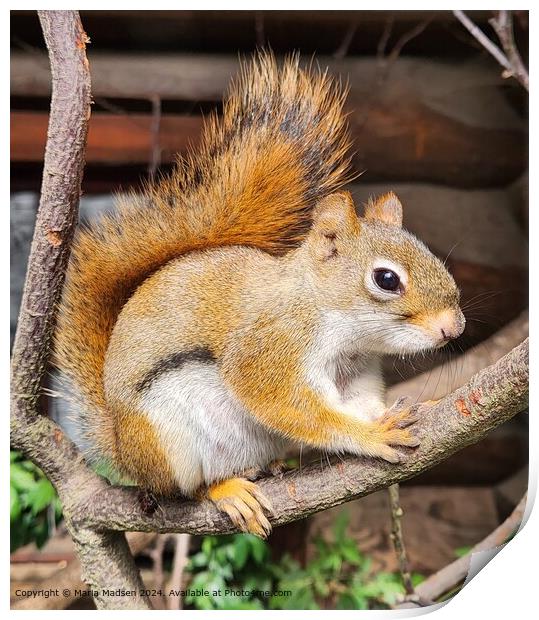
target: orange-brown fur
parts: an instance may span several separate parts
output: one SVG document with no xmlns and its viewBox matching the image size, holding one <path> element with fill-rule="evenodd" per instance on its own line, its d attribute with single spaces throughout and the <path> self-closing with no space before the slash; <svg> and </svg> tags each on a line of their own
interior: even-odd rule
<svg viewBox="0 0 539 620">
<path fill-rule="evenodd" d="M 114 459 L 119 466 L 120 470 L 137 483 L 158 493 L 167 494 L 175 491 L 174 477 L 166 454 L 164 453 L 154 429 L 144 414 L 129 410 L 117 403 L 113 407 L 117 417 L 117 424 L 115 424 L 116 444 Z"/>
<path fill-rule="evenodd" d="M 103 391 L 103 365 L 110 337 L 120 311 L 135 290 L 153 273 L 174 258 L 196 250 L 232 245 L 252 246 L 273 253 L 281 253 L 301 240 L 309 226 L 311 209 L 319 199 L 329 194 L 345 182 L 349 163 L 345 156 L 348 144 L 342 109 L 344 94 L 325 76 L 314 70 L 299 70 L 297 58 L 288 59 L 280 70 L 271 54 L 262 54 L 253 62 L 243 66 L 241 76 L 231 89 L 225 102 L 222 119 L 214 115 L 206 122 L 199 150 L 180 162 L 170 177 L 146 188 L 142 196 L 130 195 L 119 200 L 116 213 L 104 217 L 98 225 L 80 230 L 75 239 L 59 314 L 55 346 L 55 362 L 74 385 L 82 403 L 90 412 L 80 414 L 85 433 L 98 452 L 111 455 L 112 420 Z"/>
</svg>

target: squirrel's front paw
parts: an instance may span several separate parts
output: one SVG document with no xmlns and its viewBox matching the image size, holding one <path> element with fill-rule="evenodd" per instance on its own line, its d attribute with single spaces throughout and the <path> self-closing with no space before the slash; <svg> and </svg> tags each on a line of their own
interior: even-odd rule
<svg viewBox="0 0 539 620">
<path fill-rule="evenodd" d="M 417 447 L 420 443 L 419 439 L 413 435 L 409 429 L 418 419 L 416 406 L 405 406 L 409 399 L 406 397 L 401 397 L 389 408 L 377 422 L 380 435 L 381 444 L 377 455 L 386 460 L 393 463 L 397 463 L 401 460 L 401 456 L 398 451 L 390 446 L 396 446 Z"/>
<path fill-rule="evenodd" d="M 271 524 L 264 513 L 264 509 L 271 514 L 272 510 L 270 502 L 260 490 L 256 484 L 242 478 L 231 478 L 208 487 L 206 495 L 216 506 L 220 510 L 226 513 L 237 528 L 244 532 L 254 534 L 265 539 L 271 531 Z"/>
</svg>

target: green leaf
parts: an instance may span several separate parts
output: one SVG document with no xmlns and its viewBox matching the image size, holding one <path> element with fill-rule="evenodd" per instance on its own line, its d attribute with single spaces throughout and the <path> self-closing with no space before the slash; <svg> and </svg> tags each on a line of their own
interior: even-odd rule
<svg viewBox="0 0 539 620">
<path fill-rule="evenodd" d="M 208 557 L 211 553 L 213 549 L 215 541 L 215 538 L 212 536 L 208 536 L 203 538 L 202 542 L 201 547 L 202 552 Z"/>
<path fill-rule="evenodd" d="M 26 503 L 31 507 L 32 514 L 36 515 L 47 507 L 55 498 L 55 491 L 53 486 L 45 477 L 44 479 L 39 480 L 28 493 L 26 497 Z"/>
<path fill-rule="evenodd" d="M 240 570 L 244 567 L 246 563 L 249 556 L 249 552 L 251 548 L 250 542 L 243 536 L 239 536 L 235 542 L 233 548 L 233 556 L 232 561 L 235 569 Z"/>
<path fill-rule="evenodd" d="M 357 545 L 355 541 L 351 539 L 347 539 L 341 546 L 341 552 L 345 560 L 351 564 L 355 566 L 361 565 L 363 561 L 363 558 L 357 547 Z"/>
<path fill-rule="evenodd" d="M 251 552 L 253 557 L 258 564 L 262 564 L 266 559 L 269 554 L 267 543 L 261 539 L 253 535 L 248 535 L 251 547 Z"/>
<path fill-rule="evenodd" d="M 18 463 L 26 470 L 33 473 L 37 474 L 37 476 L 42 477 L 44 476 L 43 472 L 31 461 L 29 460 L 22 460 Z"/>
<path fill-rule="evenodd" d="M 421 583 L 426 580 L 425 576 L 419 573 L 412 573 L 411 576 L 412 585 L 415 587 L 419 585 Z"/>
<path fill-rule="evenodd" d="M 363 594 L 369 598 L 376 599 L 390 605 L 394 604 L 397 600 L 398 596 L 403 593 L 403 587 L 399 576 L 387 573 L 378 573 L 372 580 L 363 586 Z"/>
<path fill-rule="evenodd" d="M 362 609 L 367 609 L 368 605 L 367 600 L 364 596 L 358 596 L 352 591 L 342 592 L 337 602 L 337 609 L 345 610 Z"/>
<path fill-rule="evenodd" d="M 49 529 L 47 520 L 44 515 L 41 515 L 39 519 L 36 523 L 33 529 L 33 535 L 37 546 L 40 550 L 44 546 L 49 537 Z"/>
<path fill-rule="evenodd" d="M 194 568 L 200 568 L 208 565 L 208 560 L 207 555 L 202 552 L 198 552 L 192 556 L 189 561 L 189 567 L 191 571 L 193 567 Z"/>
<path fill-rule="evenodd" d="M 339 542 L 346 538 L 346 530 L 348 525 L 349 519 L 348 513 L 345 511 L 341 511 L 337 517 L 335 523 L 333 527 L 333 531 L 336 542 Z"/>
<path fill-rule="evenodd" d="M 36 483 L 34 475 L 24 469 L 20 462 L 17 462 L 10 465 L 10 482 L 18 491 L 23 492 L 28 491 L 34 487 Z"/>
<path fill-rule="evenodd" d="M 18 493 L 15 487 L 11 483 L 10 488 L 10 521 L 13 522 L 17 520 L 20 516 L 21 512 L 21 506 Z"/>
</svg>

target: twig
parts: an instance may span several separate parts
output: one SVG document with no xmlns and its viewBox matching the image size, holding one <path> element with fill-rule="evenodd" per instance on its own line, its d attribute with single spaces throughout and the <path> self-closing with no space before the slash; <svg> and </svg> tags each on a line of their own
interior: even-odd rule
<svg viewBox="0 0 539 620">
<path fill-rule="evenodd" d="M 181 590 L 182 588 L 183 573 L 188 560 L 189 548 L 191 537 L 189 534 L 177 534 L 174 536 L 176 545 L 172 572 L 169 584 L 169 589 Z M 168 609 L 182 609 L 183 605 L 183 600 L 181 596 L 169 597 L 168 604 Z"/>
<path fill-rule="evenodd" d="M 503 10 L 498 12 L 498 17 L 490 19 L 489 22 L 495 31 L 501 43 L 509 62 L 510 67 L 503 75 L 503 77 L 515 77 L 528 92 L 529 90 L 529 75 L 524 65 L 514 39 L 512 15 L 510 11 Z"/>
<path fill-rule="evenodd" d="M 403 511 L 400 504 L 399 491 L 399 484 L 392 484 L 388 489 L 392 525 L 391 538 L 394 545 L 399 565 L 400 572 L 405 592 L 405 600 L 415 600 L 416 594 L 412 582 L 402 530 L 402 521 Z"/>
<path fill-rule="evenodd" d="M 387 57 L 387 61 L 389 66 L 393 64 L 396 61 L 406 44 L 415 38 L 425 30 L 432 20 L 431 16 L 418 24 L 408 31 L 403 34 L 398 40 Z"/>
<path fill-rule="evenodd" d="M 489 20 L 502 44 L 504 51 L 497 46 L 490 38 L 486 36 L 482 30 L 472 22 L 464 12 L 459 10 L 454 10 L 453 14 L 483 47 L 505 70 L 502 77 L 514 77 L 529 91 L 529 80 L 528 73 L 523 64 L 520 55 L 517 51 L 513 35 L 512 18 L 509 11 L 500 11 L 497 19 L 493 19 Z"/>
<path fill-rule="evenodd" d="M 383 31 L 377 46 L 377 58 L 381 63 L 385 58 L 385 53 L 388 42 L 393 28 L 394 22 L 394 15 L 395 14 L 391 13 L 386 20 Z"/>
<path fill-rule="evenodd" d="M 170 535 L 158 535 L 156 538 L 154 547 L 146 551 L 146 555 L 151 558 L 153 565 L 153 572 L 154 582 L 153 587 L 156 592 L 164 592 L 164 586 L 163 557 L 166 545 Z M 166 609 L 166 596 L 162 594 L 152 598 L 154 607 L 157 609 Z"/>
<path fill-rule="evenodd" d="M 358 20 L 356 19 L 351 22 L 348 26 L 343 38 L 339 46 L 333 54 L 333 57 L 338 60 L 342 60 L 347 54 L 350 46 L 353 40 L 357 30 L 358 26 Z"/>
<path fill-rule="evenodd" d="M 486 36 L 480 28 L 474 24 L 462 10 L 453 10 L 454 15 L 470 33 L 483 47 L 487 51 L 496 59 L 498 63 L 508 70 L 510 70 L 511 66 L 509 61 L 502 51 L 490 38 Z"/>
<path fill-rule="evenodd" d="M 365 112 L 362 121 L 357 124 L 356 132 L 358 137 L 360 136 L 368 122 L 372 111 L 375 107 L 389 76 L 391 69 L 405 46 L 409 42 L 423 31 L 433 19 L 431 18 L 424 20 L 402 35 L 398 40 L 389 53 L 385 56 L 385 51 L 391 34 L 394 22 L 394 15 L 391 14 L 386 23 L 377 47 L 377 58 L 379 70 L 375 77 L 374 83 L 365 103 Z"/>
</svg>

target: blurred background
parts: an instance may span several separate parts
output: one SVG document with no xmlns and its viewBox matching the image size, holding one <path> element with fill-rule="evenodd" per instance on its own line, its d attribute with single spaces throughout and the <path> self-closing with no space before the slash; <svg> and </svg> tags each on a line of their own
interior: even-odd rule
<svg viewBox="0 0 539 620">
<path fill-rule="evenodd" d="M 88 47 L 94 104 L 90 124 L 80 219 L 89 220 L 113 206 L 113 194 L 140 187 L 141 181 L 169 171 L 176 155 L 197 144 L 205 113 L 220 108 L 223 91 L 237 70 L 239 55 L 248 56 L 258 47 L 270 46 L 278 56 L 297 50 L 307 63 L 312 59 L 349 84 L 348 111 L 354 146 L 354 169 L 361 175 L 350 188 L 359 207 L 371 195 L 394 190 L 405 207 L 405 226 L 428 244 L 447 263 L 461 288 L 468 328 L 453 348 L 420 359 L 386 361 L 386 377 L 394 392 L 420 399 L 449 392 L 461 383 L 463 353 L 479 345 L 485 359 L 497 360 L 510 334 L 525 332 L 528 293 L 527 240 L 527 91 L 515 80 L 502 78 L 502 69 L 450 11 L 221 11 L 81 11 L 82 23 L 92 43 Z M 388 494 L 384 491 L 275 530 L 266 544 L 250 536 L 203 537 L 149 536 L 137 538 L 138 559 L 147 586 L 291 590 L 292 594 L 273 597 L 238 595 L 216 599 L 201 596 L 153 597 L 156 608 L 181 604 L 191 608 L 285 608 L 388 607 L 401 589 L 392 542 Z M 481 540 L 509 515 L 527 487 L 527 417 L 522 414 L 478 443 L 401 487 L 405 538 L 415 581 L 428 577 Z M 50 98 L 50 70 L 36 12 L 11 11 L 11 332 L 13 337 L 39 195 Z M 24 601 L 14 591 L 68 582 L 82 583 L 54 490 L 33 465 L 11 452 L 12 584 L 13 605 L 92 608 L 91 597 Z M 528 53 L 528 15 L 513 11 L 515 41 L 526 65 Z M 489 24 L 492 12 L 470 11 L 467 15 L 495 42 L 497 37 Z M 69 421 L 59 400 L 50 398 L 50 414 L 69 430 Z M 324 467 L 333 466 L 323 458 L 312 455 Z"/>
</svg>

